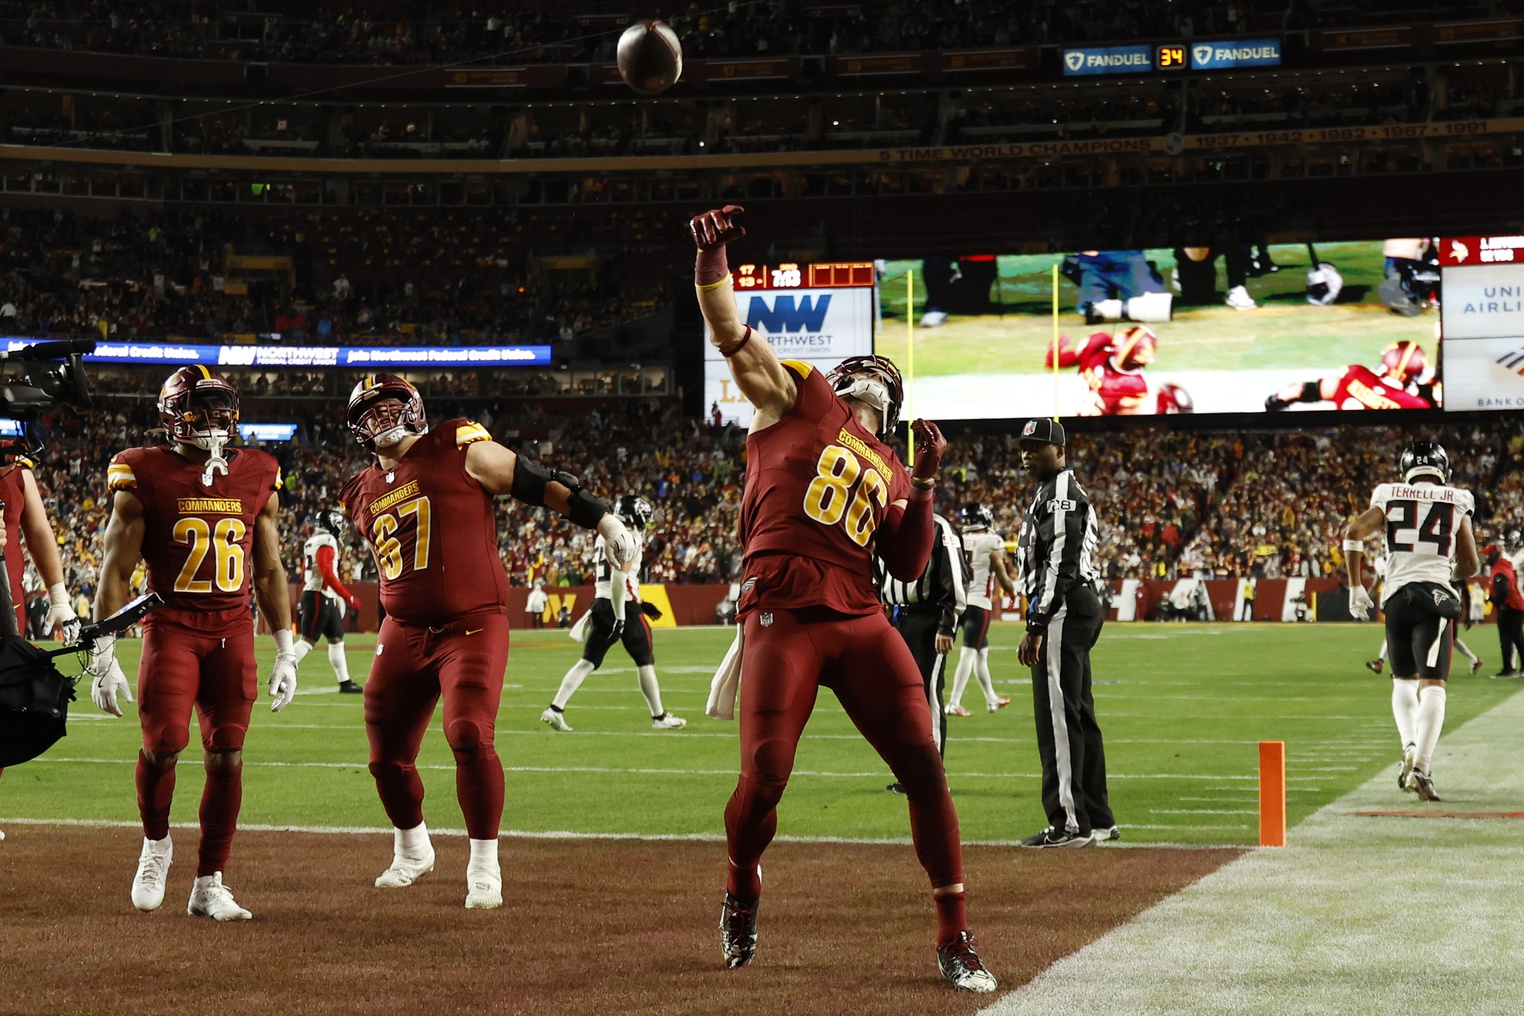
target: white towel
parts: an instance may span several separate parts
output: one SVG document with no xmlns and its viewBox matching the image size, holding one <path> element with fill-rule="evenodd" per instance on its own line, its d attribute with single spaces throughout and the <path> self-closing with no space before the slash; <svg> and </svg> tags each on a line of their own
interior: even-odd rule
<svg viewBox="0 0 1524 1016">
<path fill-rule="evenodd" d="M 741 678 L 743 639 L 743 627 L 739 622 L 736 626 L 736 636 L 717 670 L 712 682 L 705 710 L 706 714 L 716 719 L 729 720 L 734 719 L 734 708 Z"/>
<path fill-rule="evenodd" d="M 584 641 L 587 628 L 590 622 L 591 614 L 590 608 L 582 616 L 568 631 L 568 635 L 572 640 L 580 643 Z"/>
</svg>

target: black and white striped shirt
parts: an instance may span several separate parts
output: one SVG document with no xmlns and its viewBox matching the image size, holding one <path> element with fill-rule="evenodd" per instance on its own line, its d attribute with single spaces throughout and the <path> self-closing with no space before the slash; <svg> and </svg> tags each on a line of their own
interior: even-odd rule
<svg viewBox="0 0 1524 1016">
<path fill-rule="evenodd" d="M 939 607 L 938 634 L 951 636 L 956 628 L 957 620 L 966 609 L 968 582 L 967 562 L 958 533 L 942 515 L 934 514 L 936 538 L 927 567 L 915 582 L 907 583 L 890 576 L 878 557 L 874 558 L 876 577 L 882 602 L 888 605 L 934 605 Z"/>
<path fill-rule="evenodd" d="M 1064 468 L 1053 478 L 1041 484 L 1023 520 L 1018 542 L 1017 557 L 1019 590 L 1029 599 L 1027 630 L 1035 633 L 1044 631 L 1052 614 L 1062 606 L 1071 589 L 1083 585 L 1095 588 L 1101 576 L 1093 557 L 1099 540 L 1097 518 L 1089 498 L 1075 478 L 1072 469 Z"/>
</svg>

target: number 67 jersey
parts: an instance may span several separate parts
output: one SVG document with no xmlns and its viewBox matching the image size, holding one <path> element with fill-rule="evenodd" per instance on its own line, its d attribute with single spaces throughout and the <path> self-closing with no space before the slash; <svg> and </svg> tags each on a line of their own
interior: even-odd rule
<svg viewBox="0 0 1524 1016">
<path fill-rule="evenodd" d="M 144 531 L 141 553 L 148 569 L 148 588 L 162 597 L 166 604 L 146 617 L 145 626 L 171 625 L 200 633 L 217 635 L 250 629 L 250 563 L 256 520 L 282 482 L 278 462 L 268 453 L 243 446 L 229 452 L 227 474 L 215 474 L 207 485 L 202 468 L 166 446 L 126 449 L 113 457 L 106 472 L 109 492 L 128 491 L 140 501 L 144 510 Z"/>
<path fill-rule="evenodd" d="M 1435 484 L 1383 483 L 1372 493 L 1371 504 L 1382 511 L 1386 519 L 1384 541 L 1388 556 L 1382 599 L 1383 606 L 1397 590 L 1410 583 L 1429 582 L 1446 585 L 1450 582 L 1461 519 L 1474 513 L 1474 498 L 1470 491 L 1459 488 Z"/>
<path fill-rule="evenodd" d="M 465 471 L 466 448 L 473 442 L 491 440 L 483 426 L 461 418 L 440 423 L 418 438 L 393 469 L 387 470 L 374 463 L 348 479 L 339 496 L 357 530 L 373 545 L 380 573 L 380 599 L 389 618 L 406 625 L 438 626 L 478 613 L 506 613 L 508 581 L 498 544 L 493 498 Z"/>
</svg>

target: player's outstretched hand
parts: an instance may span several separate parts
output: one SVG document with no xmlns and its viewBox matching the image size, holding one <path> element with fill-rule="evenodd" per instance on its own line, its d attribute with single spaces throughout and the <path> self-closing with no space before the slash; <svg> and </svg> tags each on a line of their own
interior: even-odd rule
<svg viewBox="0 0 1524 1016">
<path fill-rule="evenodd" d="M 1371 609 L 1374 603 L 1367 590 L 1361 585 L 1356 585 L 1351 588 L 1349 600 L 1349 612 L 1356 619 L 1362 621 L 1368 620 Z"/>
<path fill-rule="evenodd" d="M 916 441 L 916 450 L 912 476 L 917 479 L 930 479 L 936 476 L 947 442 L 937 425 L 931 421 L 923 418 L 915 421 L 913 425 Z"/>
<path fill-rule="evenodd" d="M 663 616 L 663 612 L 655 604 L 648 602 L 641 602 L 640 607 L 643 614 L 648 618 L 652 620 L 658 620 Z"/>
<path fill-rule="evenodd" d="M 127 702 L 134 702 L 129 683 L 114 656 L 116 636 L 104 636 L 97 641 L 86 669 L 92 676 L 91 699 L 98 708 L 116 717 L 121 717 L 123 712 L 119 704 L 119 698 L 124 697 Z"/>
<path fill-rule="evenodd" d="M 707 251 L 727 244 L 746 235 L 746 229 L 737 222 L 737 216 L 744 214 L 744 207 L 736 205 L 726 205 L 720 209 L 710 210 L 692 218 L 690 226 L 695 243 L 700 251 Z"/>
</svg>

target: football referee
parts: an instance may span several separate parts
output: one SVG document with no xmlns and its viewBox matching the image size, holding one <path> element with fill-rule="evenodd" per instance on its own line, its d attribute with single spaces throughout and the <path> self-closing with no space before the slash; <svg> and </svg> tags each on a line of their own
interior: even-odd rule
<svg viewBox="0 0 1524 1016">
<path fill-rule="evenodd" d="M 1049 827 L 1022 841 L 1022 847 L 1086 847 L 1097 841 L 1120 838 L 1108 801 L 1103 741 L 1095 716 L 1089 655 L 1104 622 L 1099 573 L 1092 556 L 1099 536 L 1094 508 L 1066 462 L 1066 440 L 1063 426 L 1055 420 L 1037 419 L 1026 422 L 1019 438 L 1022 466 L 1038 479 L 1038 490 L 1023 520 L 1016 553 L 1021 587 L 1029 602 L 1026 631 L 1018 648 L 1019 662 L 1031 667 L 1037 741 L 1042 764 L 1042 801 Z"/>
<path fill-rule="evenodd" d="M 932 732 L 940 754 L 945 752 L 946 716 L 943 707 L 946 662 L 959 620 L 967 605 L 968 572 L 960 535 L 943 515 L 933 514 L 935 539 L 931 556 L 921 576 L 913 583 L 902 582 L 889 575 L 876 555 L 874 560 L 882 602 L 890 608 L 894 625 L 906 642 L 922 676 L 931 713 Z M 897 781 L 887 786 L 889 792 L 905 793 Z"/>
</svg>

